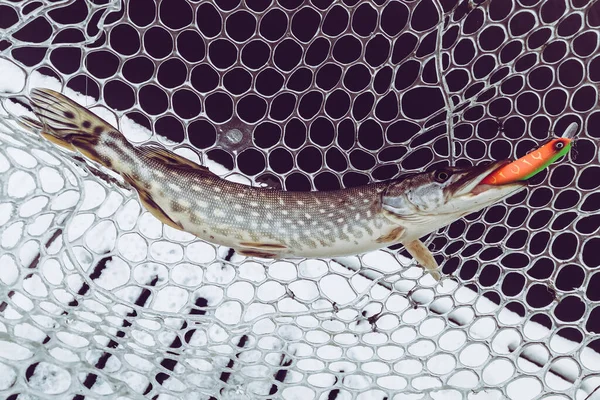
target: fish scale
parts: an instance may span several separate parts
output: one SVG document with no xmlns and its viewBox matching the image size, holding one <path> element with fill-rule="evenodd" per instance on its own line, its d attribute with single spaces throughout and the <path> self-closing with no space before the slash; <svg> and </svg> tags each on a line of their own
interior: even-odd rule
<svg viewBox="0 0 600 400">
<path fill-rule="evenodd" d="M 185 191 L 179 191 L 168 188 L 150 190 L 157 203 L 173 217 L 187 231 L 205 240 L 221 242 L 233 248 L 254 247 L 275 247 L 263 245 L 283 245 L 289 253 L 281 256 L 311 257 L 329 255 L 345 255 L 344 247 L 352 254 L 354 246 L 359 246 L 369 237 L 374 249 L 382 246 L 375 240 L 384 233 L 385 228 L 392 229 L 393 223 L 381 215 L 380 194 L 385 185 L 368 185 L 348 190 L 325 192 L 290 192 L 250 187 L 201 173 L 173 171 L 151 160 L 148 165 L 150 170 L 162 168 L 162 172 L 178 187 L 190 187 Z M 256 243 L 264 246 L 244 246 L 239 243 Z M 379 217 L 367 219 L 367 210 Z M 337 199 L 333 204 L 330 199 Z M 173 200 L 178 204 L 173 207 Z"/>
<path fill-rule="evenodd" d="M 47 89 L 34 89 L 31 93 L 31 104 L 40 122 L 24 117 L 22 122 L 27 128 L 41 132 L 43 137 L 71 151 L 75 151 L 118 174 L 137 191 L 141 203 L 160 221 L 174 228 L 191 233 L 204 240 L 233 248 L 242 255 L 266 258 L 317 257 L 326 258 L 363 253 L 401 242 L 410 254 L 436 278 L 440 278 L 437 262 L 420 238 L 464 216 L 503 199 L 522 189 L 527 183 L 519 182 L 502 185 L 480 185 L 481 181 L 493 171 L 509 162 L 505 160 L 486 166 L 463 168 L 445 168 L 401 177 L 390 181 L 331 191 L 295 192 L 253 187 L 225 180 L 187 159 L 157 145 L 134 146 L 115 128 L 83 107 L 57 92 Z"/>
</svg>

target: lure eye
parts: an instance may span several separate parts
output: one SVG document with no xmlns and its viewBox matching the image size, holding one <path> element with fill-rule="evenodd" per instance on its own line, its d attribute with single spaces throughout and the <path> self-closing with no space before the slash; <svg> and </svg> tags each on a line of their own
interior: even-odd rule
<svg viewBox="0 0 600 400">
<path fill-rule="evenodd" d="M 564 143 L 560 141 L 555 143 L 554 147 L 556 150 L 560 150 L 564 148 Z"/>
<path fill-rule="evenodd" d="M 435 175 L 435 180 L 438 182 L 442 183 L 448 180 L 450 176 L 450 174 L 446 171 L 438 171 Z"/>
</svg>

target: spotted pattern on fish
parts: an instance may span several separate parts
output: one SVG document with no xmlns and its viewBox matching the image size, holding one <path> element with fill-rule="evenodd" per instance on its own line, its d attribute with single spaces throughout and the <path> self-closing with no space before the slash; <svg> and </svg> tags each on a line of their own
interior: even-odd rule
<svg viewBox="0 0 600 400">
<path fill-rule="evenodd" d="M 420 242 L 419 238 L 463 216 L 509 196 L 525 184 L 473 188 L 497 166 L 444 169 L 444 180 L 439 181 L 436 170 L 389 181 L 340 190 L 313 192 L 292 192 L 247 186 L 222 179 L 204 167 L 156 145 L 132 146 L 119 131 L 83 107 L 59 93 L 46 89 L 34 89 L 31 93 L 31 104 L 40 122 L 25 117 L 21 122 L 27 128 L 40 131 L 48 140 L 69 150 L 75 151 L 117 173 L 136 190 L 143 205 L 162 222 L 174 228 L 191 233 L 204 240 L 231 247 L 243 255 L 267 258 L 306 257 L 332 257 L 363 253 L 396 243 L 404 243 L 408 251 L 437 277 L 437 264 L 428 249 Z"/>
</svg>

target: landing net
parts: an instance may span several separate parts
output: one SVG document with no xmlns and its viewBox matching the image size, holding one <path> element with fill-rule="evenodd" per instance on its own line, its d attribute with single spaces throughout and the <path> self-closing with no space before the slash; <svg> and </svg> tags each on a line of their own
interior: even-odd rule
<svg viewBox="0 0 600 400">
<path fill-rule="evenodd" d="M 397 399 L 600 399 L 600 210 L 599 111 L 598 107 L 600 3 L 587 0 L 402 1 L 194 0 L 66 0 L 37 2 L 10 0 L 0 3 L 0 397 L 4 399 Z M 17 126 L 16 117 L 29 114 L 25 95 L 35 86 L 59 90 L 120 128 L 132 143 L 156 142 L 204 165 L 229 180 L 290 190 L 326 190 L 393 178 L 401 171 L 418 171 L 443 165 L 467 165 L 523 155 L 577 122 L 576 147 L 567 157 L 534 178 L 528 190 L 431 234 L 425 241 L 446 273 L 457 278 L 437 284 L 398 246 L 366 254 L 335 259 L 261 262 L 164 226 L 142 208 L 133 190 Z"/>
</svg>

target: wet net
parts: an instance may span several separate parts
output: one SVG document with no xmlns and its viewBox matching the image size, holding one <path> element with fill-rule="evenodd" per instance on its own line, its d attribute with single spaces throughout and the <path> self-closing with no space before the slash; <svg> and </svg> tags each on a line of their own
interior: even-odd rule
<svg viewBox="0 0 600 400">
<path fill-rule="evenodd" d="M 33 1 L 5 0 L 0 5 L 0 395 L 3 399 L 361 399 L 600 399 L 600 212 L 599 109 L 598 105 L 600 4 L 589 0 L 400 1 L 254 0 L 187 1 L 183 0 L 61 0 Z M 26 95 L 33 86 L 59 90 L 114 124 L 134 143 L 154 141 L 204 165 L 229 180 L 290 190 L 326 190 L 393 178 L 401 171 L 418 171 L 443 165 L 470 165 L 525 154 L 576 121 L 579 126 L 575 150 L 532 180 L 531 187 L 501 203 L 462 219 L 425 239 L 445 273 L 456 278 L 439 284 L 415 265 L 401 246 L 345 258 L 259 262 L 163 225 L 142 208 L 134 192 L 107 173 L 19 128 L 15 117 L 28 114 Z"/>
</svg>

